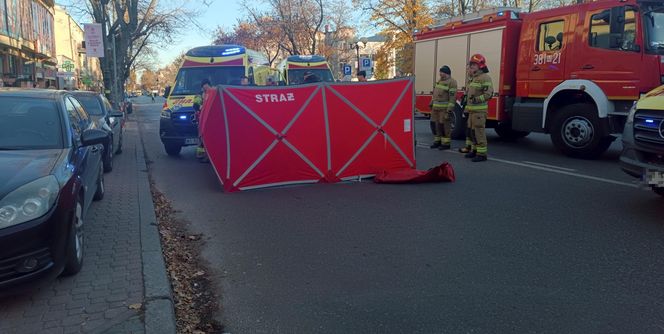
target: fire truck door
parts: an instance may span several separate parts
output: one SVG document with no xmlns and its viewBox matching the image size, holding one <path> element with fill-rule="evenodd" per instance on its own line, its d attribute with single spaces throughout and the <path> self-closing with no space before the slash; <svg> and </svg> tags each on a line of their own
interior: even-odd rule
<svg viewBox="0 0 664 334">
<path fill-rule="evenodd" d="M 553 20 L 533 22 L 531 27 L 527 27 L 535 34 L 534 49 L 531 48 L 531 53 L 529 69 L 529 87 L 528 92 L 529 97 L 538 97 L 543 98 L 547 97 L 554 88 L 564 80 L 565 60 L 569 58 L 570 48 L 565 31 L 569 31 L 570 20 L 568 16 L 564 16 Z"/>
<path fill-rule="evenodd" d="M 628 6 L 622 6 L 609 9 L 603 9 L 587 12 L 585 32 L 580 38 L 582 42 L 577 44 L 574 52 L 575 56 L 569 70 L 571 79 L 585 79 L 593 81 L 601 87 L 610 100 L 630 100 L 637 99 L 639 95 L 639 80 L 643 73 L 642 56 L 641 51 L 643 44 L 638 21 L 639 16 L 634 7 Z"/>
</svg>

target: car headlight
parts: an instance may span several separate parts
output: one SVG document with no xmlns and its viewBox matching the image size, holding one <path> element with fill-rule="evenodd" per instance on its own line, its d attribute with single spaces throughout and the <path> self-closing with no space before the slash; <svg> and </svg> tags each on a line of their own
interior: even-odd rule
<svg viewBox="0 0 664 334">
<path fill-rule="evenodd" d="M 55 203 L 57 199 L 59 191 L 59 185 L 55 176 L 50 175 L 36 180 L 24 185 L 13 191 L 0 200 L 0 229 L 23 223 L 40 217 L 47 213 Z"/>
<path fill-rule="evenodd" d="M 635 115 L 636 110 L 636 106 L 637 104 L 638 103 L 634 102 L 628 114 L 627 120 L 626 123 L 633 123 Z"/>
<path fill-rule="evenodd" d="M 169 110 L 162 110 L 161 113 L 161 117 L 164 118 L 170 118 L 171 116 L 171 111 Z"/>
</svg>

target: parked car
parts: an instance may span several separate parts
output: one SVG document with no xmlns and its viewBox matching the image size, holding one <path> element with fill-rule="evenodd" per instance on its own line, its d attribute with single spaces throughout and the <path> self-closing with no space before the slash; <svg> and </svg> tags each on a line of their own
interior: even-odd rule
<svg viewBox="0 0 664 334">
<path fill-rule="evenodd" d="M 620 158 L 622 168 L 624 172 L 642 180 L 643 184 L 650 187 L 657 194 L 664 196 L 664 85 L 648 93 L 635 104 L 630 111 L 622 138 L 623 142 L 623 151 Z"/>
<path fill-rule="evenodd" d="M 110 172 L 113 168 L 113 158 L 115 154 L 121 153 L 122 149 L 124 121 L 124 114 L 113 107 L 103 94 L 94 92 L 80 91 L 71 92 L 81 103 L 85 110 L 96 124 L 98 129 L 106 130 L 110 137 L 108 145 L 104 147 L 104 158 L 103 156 L 104 172 Z"/>
<path fill-rule="evenodd" d="M 98 129 L 78 101 L 67 91 L 41 90 L 0 89 L 0 183 L 0 292 L 13 292 L 19 286 L 30 286 L 37 281 L 51 279 L 60 274 L 73 275 L 79 271 L 83 263 L 84 241 L 84 219 L 92 201 L 102 199 L 105 192 L 102 161 L 103 145 L 108 139 L 108 132 Z"/>
<path fill-rule="evenodd" d="M 128 114 L 132 114 L 133 112 L 133 104 L 131 100 L 129 95 L 126 93 L 125 92 L 124 97 L 122 104 L 122 111 Z"/>
</svg>

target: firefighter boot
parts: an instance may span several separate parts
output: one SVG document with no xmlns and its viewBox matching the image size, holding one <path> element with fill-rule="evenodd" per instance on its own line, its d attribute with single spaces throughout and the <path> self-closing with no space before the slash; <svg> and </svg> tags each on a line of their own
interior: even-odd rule
<svg viewBox="0 0 664 334">
<path fill-rule="evenodd" d="M 465 154 L 464 157 L 467 158 L 476 158 L 478 156 L 475 150 L 474 150 L 470 151 L 471 152 Z"/>
<path fill-rule="evenodd" d="M 470 161 L 474 162 L 478 162 L 487 161 L 487 159 L 488 159 L 486 155 L 482 155 L 478 154 Z"/>
<path fill-rule="evenodd" d="M 473 151 L 472 150 L 471 146 L 466 146 L 462 148 L 459 148 L 458 151 L 460 153 L 468 154 Z"/>
<path fill-rule="evenodd" d="M 437 136 L 434 137 L 434 141 L 433 144 L 429 147 L 432 149 L 439 148 L 441 145 L 441 137 Z"/>
</svg>

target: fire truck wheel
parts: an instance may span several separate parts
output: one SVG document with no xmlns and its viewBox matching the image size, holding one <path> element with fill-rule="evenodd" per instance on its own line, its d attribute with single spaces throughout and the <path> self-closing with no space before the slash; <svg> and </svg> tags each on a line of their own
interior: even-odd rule
<svg viewBox="0 0 664 334">
<path fill-rule="evenodd" d="M 465 139 L 466 135 L 466 127 L 467 119 L 463 117 L 463 112 L 462 107 L 458 104 L 456 104 L 455 110 L 453 115 L 452 130 L 451 138 L 456 140 L 460 140 Z"/>
<path fill-rule="evenodd" d="M 556 112 L 553 116 L 553 120 L 551 130 L 551 138 L 554 145 L 563 153 L 572 157 L 587 159 L 593 159 L 598 157 L 607 150 L 614 138 L 610 136 L 602 130 L 601 123 L 594 106 L 587 104 L 579 103 L 566 106 Z"/>
<path fill-rule="evenodd" d="M 526 137 L 530 134 L 530 132 L 513 130 L 512 127 L 511 122 L 500 122 L 494 129 L 496 133 L 500 136 L 501 139 L 506 140 L 514 140 Z"/>
</svg>

